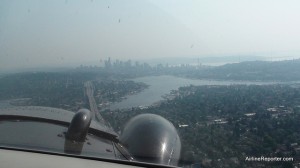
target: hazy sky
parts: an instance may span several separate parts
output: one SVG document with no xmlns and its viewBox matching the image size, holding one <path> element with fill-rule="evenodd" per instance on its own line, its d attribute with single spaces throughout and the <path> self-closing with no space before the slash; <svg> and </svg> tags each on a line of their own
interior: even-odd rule
<svg viewBox="0 0 300 168">
<path fill-rule="evenodd" d="M 170 1 L 156 0 L 133 0 L 129 1 L 95 0 L 42 0 L 0 0 L 0 70 L 20 68 L 89 64 L 87 63 L 100 64 L 100 59 L 105 59 L 109 57 L 123 59 L 135 59 L 165 57 L 190 57 L 234 55 L 258 55 L 274 57 L 300 57 L 300 0 L 174 0 Z"/>
</svg>

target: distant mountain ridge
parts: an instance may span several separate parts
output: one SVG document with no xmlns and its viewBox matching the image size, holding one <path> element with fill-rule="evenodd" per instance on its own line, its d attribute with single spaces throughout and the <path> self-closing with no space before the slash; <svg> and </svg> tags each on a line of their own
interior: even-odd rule
<svg viewBox="0 0 300 168">
<path fill-rule="evenodd" d="M 266 60 L 268 59 L 266 57 L 258 56 L 254 56 L 248 55 L 250 56 L 242 55 L 234 55 L 232 56 L 202 56 L 180 57 L 169 57 L 163 58 L 165 57 L 160 58 L 144 59 L 140 60 L 140 61 L 149 63 L 151 65 L 161 64 L 165 65 L 166 64 L 171 65 L 190 64 L 195 64 L 200 63 L 200 64 L 219 63 L 229 63 L 247 61 Z"/>
<path fill-rule="evenodd" d="M 192 73 L 188 76 L 200 78 L 226 79 L 233 80 L 256 80 L 261 81 L 265 80 L 272 81 L 272 80 L 279 81 L 300 81 L 300 59 L 294 59 L 296 60 L 274 61 L 273 62 L 267 61 L 249 61 L 245 62 L 228 64 L 221 66 L 210 68 L 200 71 L 196 73 Z"/>
</svg>

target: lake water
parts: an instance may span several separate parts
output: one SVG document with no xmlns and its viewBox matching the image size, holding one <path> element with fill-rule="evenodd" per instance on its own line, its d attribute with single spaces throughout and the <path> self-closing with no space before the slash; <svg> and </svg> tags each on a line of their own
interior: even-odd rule
<svg viewBox="0 0 300 168">
<path fill-rule="evenodd" d="M 149 87 L 141 92 L 134 95 L 127 96 L 127 99 L 125 99 L 120 102 L 115 103 L 110 106 L 111 110 L 128 108 L 142 106 L 148 106 L 163 99 L 162 96 L 166 94 L 169 94 L 171 90 L 175 90 L 179 88 L 180 87 L 192 85 L 198 86 L 205 85 L 223 85 L 240 84 L 244 84 L 248 85 L 253 84 L 259 85 L 272 84 L 279 83 L 277 82 L 261 82 L 239 81 L 225 81 L 209 80 L 205 80 L 189 79 L 171 76 L 150 76 L 148 77 L 137 78 L 132 81 L 138 82 L 142 82 L 148 85 L 149 85 Z"/>
</svg>

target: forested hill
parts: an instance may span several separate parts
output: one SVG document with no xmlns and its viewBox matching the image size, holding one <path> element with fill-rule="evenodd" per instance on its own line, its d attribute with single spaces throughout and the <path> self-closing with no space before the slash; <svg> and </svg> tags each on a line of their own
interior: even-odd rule
<svg viewBox="0 0 300 168">
<path fill-rule="evenodd" d="M 229 64 L 213 68 L 206 69 L 201 71 L 189 73 L 191 74 L 187 75 L 191 77 L 202 78 L 222 79 L 239 80 L 266 80 L 273 81 L 271 80 L 281 81 L 296 81 L 300 80 L 300 58 L 295 60 L 279 61 L 270 62 L 266 61 L 253 61 Z"/>
</svg>

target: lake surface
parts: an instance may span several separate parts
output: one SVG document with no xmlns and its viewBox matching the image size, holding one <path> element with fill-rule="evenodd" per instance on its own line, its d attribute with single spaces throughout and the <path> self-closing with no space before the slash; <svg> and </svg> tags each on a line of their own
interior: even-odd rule
<svg viewBox="0 0 300 168">
<path fill-rule="evenodd" d="M 142 82 L 148 85 L 149 85 L 149 87 L 141 92 L 134 95 L 127 96 L 127 99 L 125 99 L 120 102 L 115 103 L 110 106 L 111 111 L 112 110 L 128 108 L 142 106 L 148 106 L 163 99 L 162 96 L 166 94 L 169 94 L 171 90 L 175 90 L 179 88 L 180 87 L 192 85 L 198 86 L 205 85 L 221 85 L 244 84 L 248 85 L 252 84 L 259 85 L 272 84 L 279 83 L 277 82 L 261 82 L 239 81 L 226 81 L 210 80 L 206 80 L 190 79 L 171 76 L 151 76 L 147 77 L 143 77 L 134 79 L 133 81 L 138 82 Z"/>
</svg>

